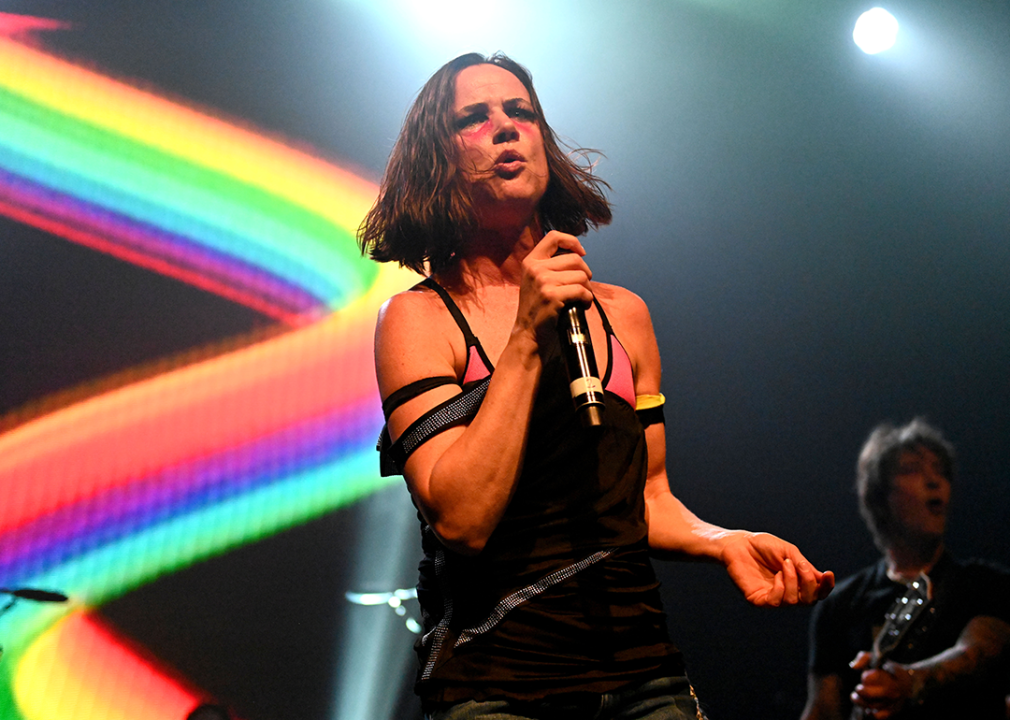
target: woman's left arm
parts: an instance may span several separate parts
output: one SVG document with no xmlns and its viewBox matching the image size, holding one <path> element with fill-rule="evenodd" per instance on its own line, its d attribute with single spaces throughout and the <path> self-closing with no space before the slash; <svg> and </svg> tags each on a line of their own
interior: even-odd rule
<svg viewBox="0 0 1010 720">
<path fill-rule="evenodd" d="M 666 469 L 665 425 L 656 422 L 645 428 L 648 457 L 648 472 L 645 490 L 649 545 L 658 556 L 684 556 L 721 562 L 749 602 L 756 605 L 810 604 L 826 596 L 834 586 L 833 573 L 818 571 L 795 546 L 769 534 L 722 528 L 703 521 L 686 508 L 671 492 Z M 613 287 L 612 311 L 621 338 L 631 357 L 634 368 L 636 396 L 660 394 L 661 370 L 659 350 L 648 309 L 642 299 L 627 290 Z"/>
</svg>

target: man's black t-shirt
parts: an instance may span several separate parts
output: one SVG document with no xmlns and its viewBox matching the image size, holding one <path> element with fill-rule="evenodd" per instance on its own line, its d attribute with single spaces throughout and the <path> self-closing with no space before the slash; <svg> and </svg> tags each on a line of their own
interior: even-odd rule
<svg viewBox="0 0 1010 720">
<path fill-rule="evenodd" d="M 859 651 L 870 651 L 876 633 L 884 623 L 884 615 L 906 588 L 888 578 L 885 561 L 881 560 L 839 583 L 833 593 L 815 608 L 811 624 L 809 671 L 818 676 L 837 675 L 843 679 L 843 697 L 848 697 L 859 680 L 860 672 L 852 670 L 849 665 Z M 1010 623 L 1010 571 L 978 560 L 959 562 L 946 552 L 930 572 L 934 598 L 930 608 L 911 629 L 901 644 L 888 658 L 897 662 L 911 663 L 936 655 L 953 646 L 969 621 L 976 616 L 991 616 Z M 980 678 L 970 683 L 932 693 L 922 707 L 907 710 L 900 717 L 912 720 L 969 718 L 973 720 L 1006 718 L 1005 694 L 1010 690 L 1006 669 L 993 677 Z"/>
</svg>

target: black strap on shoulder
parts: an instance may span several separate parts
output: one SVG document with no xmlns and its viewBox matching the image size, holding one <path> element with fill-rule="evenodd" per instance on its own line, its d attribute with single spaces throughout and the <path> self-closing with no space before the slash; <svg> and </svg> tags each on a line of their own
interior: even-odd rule
<svg viewBox="0 0 1010 720">
<path fill-rule="evenodd" d="M 385 476 L 401 474 L 407 459 L 414 450 L 429 439 L 449 428 L 468 421 L 476 415 L 485 396 L 490 380 L 490 376 L 468 387 L 460 394 L 442 403 L 420 417 L 393 443 L 390 438 L 387 425 L 383 427 L 377 445 L 380 456 L 380 475 Z"/>
<path fill-rule="evenodd" d="M 449 384 L 454 384 L 458 380 L 453 376 L 435 376 L 412 382 L 390 394 L 382 403 L 382 408 L 384 416 L 387 420 L 393 411 L 406 402 L 434 388 Z"/>
<path fill-rule="evenodd" d="M 599 313 L 604 329 L 607 342 L 608 362 L 602 380 L 605 389 L 610 382 L 610 378 L 614 365 L 614 360 L 613 343 L 617 340 L 607 316 L 603 309 L 602 305 L 594 294 L 593 302 Z"/>
<path fill-rule="evenodd" d="M 431 277 L 427 277 L 418 284 L 423 285 L 437 293 L 443 301 L 452 316 L 463 334 L 468 348 L 472 345 L 477 345 L 478 342 L 469 325 L 458 306 L 446 290 Z"/>
<path fill-rule="evenodd" d="M 610 336 L 614 334 L 608 318 L 603 309 L 602 305 L 594 295 L 593 299 L 593 303 L 596 307 L 601 317 L 602 323 L 607 335 Z"/>
<path fill-rule="evenodd" d="M 473 332 L 459 307 L 445 289 L 429 276 L 417 284 L 422 285 L 436 292 L 443 301 L 464 337 L 467 353 L 467 365 L 471 358 L 471 349 L 476 349 L 481 360 L 488 371 L 492 371 L 494 367 L 477 337 Z"/>
</svg>

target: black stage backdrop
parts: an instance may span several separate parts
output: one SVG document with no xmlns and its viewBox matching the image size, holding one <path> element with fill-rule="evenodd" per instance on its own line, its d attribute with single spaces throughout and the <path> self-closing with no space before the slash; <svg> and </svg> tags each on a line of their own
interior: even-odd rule
<svg viewBox="0 0 1010 720">
<path fill-rule="evenodd" d="M 45 34 L 44 45 L 57 53 L 243 120 L 352 165 L 377 181 L 413 93 L 441 63 L 466 50 L 505 51 L 531 68 L 551 123 L 563 137 L 604 152 L 598 171 L 612 186 L 616 222 L 585 240 L 597 279 L 630 287 L 650 304 L 664 362 L 669 464 L 674 492 L 701 517 L 723 525 L 771 531 L 796 542 L 815 564 L 843 576 L 875 559 L 874 548 L 858 517 L 851 487 L 856 452 L 875 423 L 924 416 L 945 430 L 961 456 L 949 541 L 956 553 L 1008 562 L 1010 383 L 1010 7 L 1007 2 L 894 2 L 890 11 L 906 19 L 907 57 L 865 57 L 848 38 L 854 19 L 869 6 L 846 1 L 743 3 L 729 1 L 514 3 L 484 17 L 468 6 L 432 3 L 418 17 L 396 3 L 242 0 L 151 2 L 96 0 L 89 2 L 6 2 L 0 10 L 66 20 L 72 29 Z M 102 608 L 106 619 L 250 720 L 329 717 L 351 539 L 362 529 L 359 507 L 354 506 L 155 582 Z M 6 220 L 0 223 L 0 412 L 104 376 L 271 325 L 268 319 L 220 298 Z M 712 718 L 798 718 L 805 697 L 806 609 L 759 610 L 746 606 L 718 566 L 677 563 L 659 567 L 673 637 L 686 654 L 692 679 Z M 396 717 L 416 717 L 407 675 L 396 668 L 387 685 L 403 695 Z"/>
</svg>

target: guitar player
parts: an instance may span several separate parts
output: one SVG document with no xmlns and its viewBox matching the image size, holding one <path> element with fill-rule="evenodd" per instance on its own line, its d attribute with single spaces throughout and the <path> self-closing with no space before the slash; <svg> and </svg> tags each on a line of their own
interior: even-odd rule
<svg viewBox="0 0 1010 720">
<path fill-rule="evenodd" d="M 939 431 L 918 418 L 902 428 L 883 424 L 872 431 L 858 459 L 856 485 L 861 513 L 883 556 L 879 561 L 843 581 L 812 614 L 808 699 L 801 720 L 839 720 L 857 718 L 1004 720 L 1008 715 L 1007 695 L 1010 678 L 1010 572 L 985 562 L 956 560 L 943 545 L 954 463 L 954 449 Z M 911 621 L 904 620 L 913 613 L 893 612 L 896 602 L 907 597 L 912 587 L 929 589 L 916 602 L 923 606 Z M 901 638 L 896 647 L 881 653 L 888 634 Z"/>
</svg>

